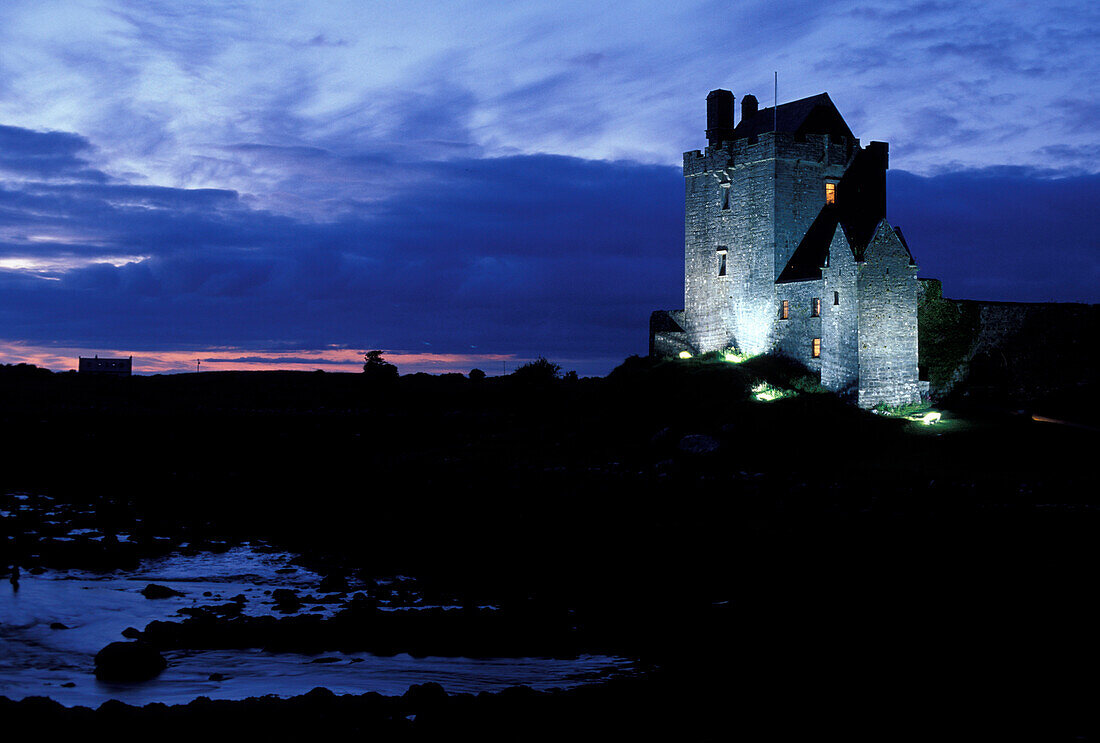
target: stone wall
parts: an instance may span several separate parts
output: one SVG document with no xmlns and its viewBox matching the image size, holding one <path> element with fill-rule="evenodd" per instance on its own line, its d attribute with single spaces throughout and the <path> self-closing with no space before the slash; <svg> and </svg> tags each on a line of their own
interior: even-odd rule
<svg viewBox="0 0 1100 743">
<path fill-rule="evenodd" d="M 896 406 L 918 401 L 920 397 L 918 366 L 918 330 L 917 303 L 920 290 L 916 276 L 917 269 L 912 264 L 908 252 L 890 225 L 882 220 L 858 267 L 857 287 L 858 303 L 859 380 L 858 405 L 868 408 L 881 404 Z"/>
<path fill-rule="evenodd" d="M 684 154 L 685 194 L 685 297 L 686 329 L 701 352 L 733 346 L 752 352 L 760 352 L 766 349 L 774 299 L 773 241 L 774 165 L 774 142 L 768 137 L 752 145 L 743 140 L 708 148 L 705 154 L 695 150 Z M 726 249 L 726 276 L 718 276 L 719 248 Z"/>
<path fill-rule="evenodd" d="M 649 355 L 660 357 L 674 357 L 685 351 L 694 355 L 697 351 L 690 341 L 687 333 L 683 328 L 684 310 L 678 310 L 672 311 L 660 310 L 652 313 L 650 319 L 650 334 Z"/>
<path fill-rule="evenodd" d="M 813 302 L 815 298 L 821 300 L 821 309 L 824 310 L 823 281 L 817 280 L 786 283 L 777 285 L 777 300 L 779 307 L 773 325 L 774 348 L 777 353 L 797 361 L 816 372 L 821 371 L 821 357 L 813 358 L 813 338 L 822 339 L 822 316 L 813 314 Z M 788 320 L 781 317 L 782 303 L 785 299 L 789 304 Z"/>
<path fill-rule="evenodd" d="M 775 168 L 775 235 L 774 276 L 779 276 L 825 203 L 825 183 L 829 181 L 838 182 L 851 162 L 855 144 L 849 149 L 848 143 L 840 144 L 830 143 L 827 135 L 807 135 L 806 141 L 799 141 L 790 135 L 779 135 L 777 146 L 779 155 Z"/>
<path fill-rule="evenodd" d="M 932 370 L 932 394 L 939 399 L 953 393 L 986 399 L 994 403 L 1027 403 L 1061 395 L 1069 399 L 1096 387 L 1097 379 L 1095 339 L 1100 337 L 1100 305 L 1069 303 L 1022 303 L 943 299 L 940 281 L 922 279 L 921 364 Z"/>
<path fill-rule="evenodd" d="M 821 384 L 828 389 L 840 392 L 846 392 L 856 387 L 859 379 L 858 306 L 857 284 L 858 270 L 855 258 L 842 230 L 836 229 L 829 250 L 828 264 L 823 270 L 823 302 L 821 326 L 822 339 Z"/>
<path fill-rule="evenodd" d="M 839 180 L 853 156 L 857 143 L 830 144 L 826 135 L 809 135 L 803 142 L 788 134 L 767 133 L 756 139 L 743 139 L 684 154 L 685 202 L 685 329 L 701 352 L 733 346 L 750 353 L 763 353 L 775 344 L 773 320 L 777 312 L 774 282 L 824 203 L 824 185 L 827 179 Z M 720 249 L 726 249 L 726 275 L 719 275 Z"/>
</svg>

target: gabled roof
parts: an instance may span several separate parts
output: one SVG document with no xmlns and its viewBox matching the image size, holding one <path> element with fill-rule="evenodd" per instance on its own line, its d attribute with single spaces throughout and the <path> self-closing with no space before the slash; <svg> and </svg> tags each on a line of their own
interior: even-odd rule
<svg viewBox="0 0 1100 743">
<path fill-rule="evenodd" d="M 813 222 L 776 281 L 778 283 L 821 279 L 821 269 L 825 264 L 828 251 L 839 223 L 839 215 L 836 209 L 823 208 Z"/>
<path fill-rule="evenodd" d="M 832 242 L 838 227 L 842 229 L 847 244 L 857 262 L 865 260 L 866 249 L 884 223 L 890 228 L 883 217 L 867 232 L 864 225 L 846 224 L 841 220 L 837 211 L 829 208 L 823 208 L 804 236 L 775 283 L 786 283 L 822 279 L 821 270 L 826 264 Z M 917 265 L 899 227 L 891 228 L 908 255 L 910 265 Z"/>
<path fill-rule="evenodd" d="M 767 108 L 760 109 L 757 113 L 747 119 L 743 118 L 733 131 L 733 139 L 755 136 L 763 133 L 775 131 L 801 136 L 809 133 L 828 134 L 833 138 L 846 137 L 854 140 L 854 136 L 826 92 L 817 95 Z"/>
</svg>

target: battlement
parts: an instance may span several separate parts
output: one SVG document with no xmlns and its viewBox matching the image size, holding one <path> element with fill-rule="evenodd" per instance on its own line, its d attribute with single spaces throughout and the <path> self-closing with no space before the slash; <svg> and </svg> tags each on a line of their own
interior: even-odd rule
<svg viewBox="0 0 1100 743">
<path fill-rule="evenodd" d="M 808 161 L 847 167 L 861 150 L 872 150 L 885 161 L 885 143 L 872 142 L 865 148 L 860 146 L 859 138 L 840 138 L 839 142 L 832 140 L 828 134 L 810 134 L 799 136 L 786 133 L 767 132 L 763 134 L 722 142 L 718 145 L 708 146 L 705 151 L 694 150 L 683 153 L 683 171 L 685 176 L 692 176 L 733 167 L 745 163 L 774 159 Z"/>
</svg>

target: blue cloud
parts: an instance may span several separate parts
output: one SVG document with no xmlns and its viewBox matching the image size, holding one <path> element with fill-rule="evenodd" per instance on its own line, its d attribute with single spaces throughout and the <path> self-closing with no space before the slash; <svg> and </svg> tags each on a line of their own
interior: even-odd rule
<svg viewBox="0 0 1100 743">
<path fill-rule="evenodd" d="M 1100 248 L 1094 226 L 1095 204 L 1100 203 L 1100 175 L 1054 178 L 1039 170 L 1009 167 L 947 173 L 928 178 L 900 171 L 889 171 L 889 214 L 891 222 L 902 227 L 921 269 L 921 275 L 943 279 L 946 296 L 989 300 L 1097 302 L 1100 298 Z"/>
<path fill-rule="evenodd" d="M 215 346 L 292 352 L 340 346 L 409 349 L 429 344 L 434 351 L 455 353 L 477 346 L 479 352 L 581 359 L 604 365 L 646 349 L 648 313 L 657 308 L 678 308 L 682 300 L 683 183 L 677 167 L 543 155 L 403 160 L 366 151 L 343 155 L 322 148 L 240 145 L 259 167 L 295 172 L 323 191 L 327 173 L 338 205 L 324 220 L 311 213 L 295 215 L 264 210 L 232 190 L 147 187 L 135 184 L 46 181 L 13 182 L 0 189 L 0 256 L 78 263 L 37 272 L 0 269 L 0 310 L 9 340 L 45 345 L 187 351 Z M 1058 178 L 1027 168 L 997 168 L 924 177 L 892 169 L 890 176 L 890 220 L 903 228 L 924 275 L 943 278 L 948 296 L 1011 300 L 1097 300 L 1096 244 L 1089 215 L 1100 194 L 1100 175 Z M 389 192 L 360 200 L 353 197 L 360 182 L 389 182 Z M 122 254 L 144 258 L 124 265 L 88 262 Z M 59 140 L 79 155 L 80 137 Z M 34 235 L 60 233 L 65 239 L 31 240 Z"/>
<path fill-rule="evenodd" d="M 0 172 L 29 178 L 48 179 L 61 178 L 102 183 L 108 180 L 103 173 L 90 167 L 81 154 L 92 151 L 92 144 L 85 137 L 65 132 L 40 132 L 17 127 L 0 125 Z"/>
<path fill-rule="evenodd" d="M 126 246 L 150 258 L 123 266 L 93 264 L 52 275 L 50 282 L 18 272 L 0 272 L 0 307 L 18 338 L 29 342 L 161 349 L 225 345 L 267 349 L 275 342 L 298 348 L 318 348 L 335 343 L 406 349 L 426 341 L 441 352 L 477 347 L 484 352 L 623 355 L 645 350 L 645 323 L 655 301 L 666 306 L 678 302 L 682 230 L 681 183 L 676 169 L 625 162 L 605 163 L 550 156 L 519 156 L 507 158 L 420 163 L 430 188 L 399 188 L 391 198 L 329 222 L 295 219 L 245 207 L 232 193 L 132 187 L 53 186 L 47 191 L 7 192 L 10 203 L 24 198 L 35 214 L 66 214 L 69 230 L 96 234 L 95 246 L 36 244 L 37 257 L 116 253 Z M 6 243 L 0 251 L 26 247 Z"/>
</svg>

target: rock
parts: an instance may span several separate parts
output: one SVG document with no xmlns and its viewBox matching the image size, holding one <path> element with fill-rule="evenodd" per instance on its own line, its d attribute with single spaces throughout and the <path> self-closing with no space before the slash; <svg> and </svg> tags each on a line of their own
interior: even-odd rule
<svg viewBox="0 0 1100 743">
<path fill-rule="evenodd" d="M 271 594 L 278 609 L 284 612 L 294 612 L 300 609 L 302 604 L 298 596 L 293 590 L 287 589 L 276 589 Z"/>
<path fill-rule="evenodd" d="M 700 455 L 709 454 L 717 451 L 720 446 L 719 442 L 712 437 L 700 434 L 690 434 L 681 438 L 679 445 L 680 450 L 690 454 Z"/>
<path fill-rule="evenodd" d="M 651 437 L 651 445 L 658 448 L 663 448 L 671 445 L 674 440 L 674 434 L 671 427 L 664 427 Z"/>
<path fill-rule="evenodd" d="M 72 688 L 76 686 L 77 685 L 73 682 L 66 682 L 59 685 L 63 688 Z"/>
<path fill-rule="evenodd" d="M 98 680 L 132 682 L 150 680 L 160 674 L 167 666 L 167 662 L 156 648 L 140 640 L 131 642 L 111 642 L 95 655 L 95 674 Z"/>
<path fill-rule="evenodd" d="M 49 625 L 51 630 L 66 630 L 70 628 L 68 626 L 60 622 L 54 622 Z"/>
<path fill-rule="evenodd" d="M 155 584 L 149 584 L 140 592 L 146 599 L 161 599 L 185 595 L 183 593 L 167 587 Z"/>
<path fill-rule="evenodd" d="M 335 663 L 340 662 L 341 659 L 337 657 L 320 657 L 322 658 L 317 658 L 310 661 L 312 663 L 324 664 L 331 663 Z"/>
<path fill-rule="evenodd" d="M 126 627 L 121 633 L 122 636 L 131 639 L 136 639 L 142 636 L 142 632 L 136 628 L 132 627 Z"/>
<path fill-rule="evenodd" d="M 230 678 L 224 674 L 215 672 L 208 676 L 208 680 L 214 682 L 220 682 Z"/>
<path fill-rule="evenodd" d="M 435 705 L 447 698 L 447 694 L 443 687 L 438 683 L 434 682 L 428 682 L 420 685 L 415 684 L 409 687 L 403 696 L 407 701 L 418 709 L 423 709 L 427 707 Z"/>
<path fill-rule="evenodd" d="M 346 578 L 337 574 L 330 574 L 321 580 L 318 590 L 323 593 L 341 593 L 348 591 L 348 584 Z"/>
<path fill-rule="evenodd" d="M 230 601 L 237 603 L 243 604 L 248 600 L 244 594 L 239 594 L 232 597 L 231 596 Z"/>
</svg>

